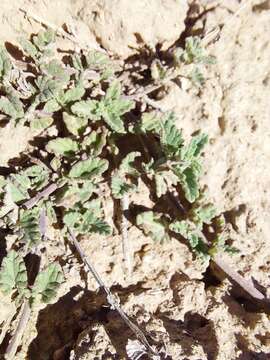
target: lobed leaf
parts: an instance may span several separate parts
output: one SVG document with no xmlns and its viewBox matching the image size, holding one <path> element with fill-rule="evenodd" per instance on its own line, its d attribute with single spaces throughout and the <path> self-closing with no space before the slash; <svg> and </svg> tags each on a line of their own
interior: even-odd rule
<svg viewBox="0 0 270 360">
<path fill-rule="evenodd" d="M 27 273 L 25 264 L 23 259 L 15 250 L 11 250 L 3 260 L 2 265 L 0 272 L 0 287 L 4 294 L 10 294 L 15 288 L 20 292 L 27 288 Z"/>
<path fill-rule="evenodd" d="M 165 223 L 164 223 L 159 215 L 151 211 L 147 211 L 140 214 L 136 216 L 136 222 L 137 226 L 141 227 L 143 231 L 144 231 L 146 235 L 150 235 L 153 239 L 153 240 L 161 242 L 168 238 L 166 231 Z"/>
<path fill-rule="evenodd" d="M 56 263 L 52 263 L 54 264 L 51 264 L 44 270 L 37 275 L 32 291 L 32 295 L 35 299 L 39 294 L 41 296 L 41 300 L 45 303 L 49 302 L 56 296 L 57 290 L 62 282 L 63 280 L 63 276 L 60 265 Z"/>
<path fill-rule="evenodd" d="M 89 159 L 80 161 L 75 164 L 71 169 L 68 175 L 72 178 L 76 178 L 89 179 L 87 180 L 93 179 L 102 175 L 108 168 L 109 164 L 107 160 L 98 158 L 91 158 Z"/>
<path fill-rule="evenodd" d="M 50 140 L 46 146 L 46 150 L 49 152 L 53 153 L 57 156 L 70 156 L 77 152 L 79 149 L 78 143 L 75 141 L 69 138 L 55 138 L 57 139 Z"/>
</svg>

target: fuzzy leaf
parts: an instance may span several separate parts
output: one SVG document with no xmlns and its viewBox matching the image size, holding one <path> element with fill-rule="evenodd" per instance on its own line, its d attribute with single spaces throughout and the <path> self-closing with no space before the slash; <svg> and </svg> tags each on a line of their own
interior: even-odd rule
<svg viewBox="0 0 270 360">
<path fill-rule="evenodd" d="M 174 115 L 173 113 L 169 113 L 161 122 L 161 134 L 160 138 L 161 144 L 164 150 L 166 155 L 170 156 L 174 156 L 179 154 L 180 152 L 180 147 L 182 146 L 183 142 L 182 132 L 176 128 Z"/>
<path fill-rule="evenodd" d="M 104 220 L 97 217 L 95 213 L 90 210 L 89 210 L 83 215 L 82 220 L 82 224 L 80 228 L 82 232 L 82 233 L 86 233 L 90 232 L 95 233 L 102 235 L 110 235 L 111 233 L 111 229 L 109 225 Z"/>
<path fill-rule="evenodd" d="M 71 109 L 72 113 L 80 117 L 84 117 L 93 121 L 99 120 L 101 117 L 101 115 L 98 101 L 94 100 L 85 100 L 77 102 L 71 106 Z"/>
<path fill-rule="evenodd" d="M 108 110 L 103 112 L 102 115 L 104 119 L 104 121 L 108 124 L 111 129 L 117 133 L 124 134 L 122 133 L 126 133 L 123 122 L 121 118 L 118 114 L 116 114 L 109 109 Z"/>
<path fill-rule="evenodd" d="M 105 128 L 100 132 L 98 132 L 94 130 L 87 136 L 83 139 L 82 147 L 88 150 L 91 154 L 96 156 L 100 155 L 106 143 L 108 132 L 106 128 Z"/>
<path fill-rule="evenodd" d="M 55 138 L 57 139 L 50 140 L 46 146 L 46 150 L 49 152 L 53 153 L 58 156 L 70 156 L 77 152 L 79 148 L 77 142 L 69 138 Z"/>
<path fill-rule="evenodd" d="M 38 132 L 42 131 L 51 126 L 53 122 L 53 118 L 49 117 L 43 117 L 41 118 L 36 118 L 32 120 L 31 119 L 30 126 L 31 130 L 40 131 Z"/>
<path fill-rule="evenodd" d="M 33 45 L 31 41 L 27 40 L 28 39 L 21 38 L 19 41 L 22 48 L 26 55 L 27 55 L 35 59 L 38 53 L 38 51 L 35 45 Z"/>
<path fill-rule="evenodd" d="M 0 46 L 0 78 L 4 78 L 4 77 L 8 76 L 12 68 L 12 65 L 11 60 L 6 49 L 2 46 Z"/>
<path fill-rule="evenodd" d="M 140 129 L 145 133 L 148 132 L 152 132 L 159 133 L 161 129 L 161 125 L 156 113 L 152 112 L 150 113 L 144 113 L 142 116 Z"/>
<path fill-rule="evenodd" d="M 168 188 L 167 185 L 166 181 L 162 173 L 157 173 L 156 175 L 155 173 L 155 177 L 156 193 L 158 198 L 159 198 L 166 193 Z"/>
<path fill-rule="evenodd" d="M 3 260 L 1 269 L 0 274 L 0 287 L 4 294 L 10 294 L 15 288 L 20 292 L 27 288 L 27 273 L 25 265 L 23 258 L 21 258 L 19 254 L 12 249 Z"/>
<path fill-rule="evenodd" d="M 187 238 L 191 230 L 190 227 L 189 223 L 187 221 L 181 220 L 183 221 L 176 221 L 170 224 L 169 229 L 174 232 L 179 234 L 184 237 Z"/>
<path fill-rule="evenodd" d="M 117 176 L 113 176 L 111 182 L 111 188 L 112 194 L 115 199 L 120 199 L 126 194 L 131 191 L 135 187 L 132 185 L 127 183 L 125 179 L 122 178 Z"/>
<path fill-rule="evenodd" d="M 70 103 L 73 102 L 77 101 L 81 99 L 85 93 L 85 89 L 80 85 L 77 86 L 66 91 L 60 99 L 60 102 L 65 105 Z"/>
<path fill-rule="evenodd" d="M 16 120 L 17 119 L 22 118 L 24 114 L 23 107 L 22 103 L 21 102 L 17 97 L 17 99 L 14 97 L 3 97 L 3 95 L 0 99 L 0 111 L 11 117 L 11 118 Z"/>
<path fill-rule="evenodd" d="M 54 99 L 49 99 L 51 100 L 48 100 L 44 106 L 43 111 L 47 113 L 53 113 L 61 109 L 61 105 Z"/>
<path fill-rule="evenodd" d="M 160 216 L 151 211 L 146 211 L 148 212 L 144 212 L 141 214 L 137 215 L 136 222 L 137 226 L 141 227 L 146 235 L 150 235 L 153 239 L 153 240 L 161 242 L 168 238 L 166 231 L 165 225 Z"/>
<path fill-rule="evenodd" d="M 63 120 L 66 126 L 70 133 L 77 136 L 78 135 L 82 132 L 87 125 L 88 124 L 88 120 L 86 118 L 78 117 L 71 115 L 65 112 L 63 114 Z"/>
<path fill-rule="evenodd" d="M 72 168 L 69 173 L 70 178 L 82 178 L 90 180 L 91 179 L 101 176 L 108 168 L 108 161 L 103 159 L 97 158 L 91 158 L 89 159 L 80 161 L 75 164 Z"/>
<path fill-rule="evenodd" d="M 37 275 L 33 288 L 32 293 L 34 297 L 34 298 L 38 296 L 36 295 L 41 295 L 41 299 L 44 303 L 48 303 L 49 302 L 56 296 L 57 290 L 62 282 L 63 280 L 63 276 L 60 265 L 55 263 L 51 264 L 44 270 Z"/>
<path fill-rule="evenodd" d="M 138 172 L 135 168 L 133 164 L 136 158 L 137 157 L 141 156 L 141 153 L 139 152 L 131 152 L 125 156 L 120 165 L 119 169 L 122 174 L 126 174 L 134 176 L 138 176 Z"/>
<path fill-rule="evenodd" d="M 27 244 L 30 249 L 39 243 L 41 239 L 41 236 L 39 226 L 39 222 L 40 214 L 39 210 L 36 206 L 35 208 L 28 210 L 21 210 L 20 213 L 19 225 L 21 228 L 23 232 L 22 240 Z"/>
<path fill-rule="evenodd" d="M 193 158 L 198 156 L 208 141 L 208 136 L 205 134 L 200 134 L 194 137 L 193 137 L 189 145 L 186 146 L 182 148 L 181 155 L 182 160 L 187 161 L 191 161 Z"/>
<path fill-rule="evenodd" d="M 199 194 L 199 186 L 197 177 L 193 169 L 192 168 L 188 168 L 184 170 L 182 174 L 179 178 L 181 185 L 185 193 L 185 196 L 188 201 L 192 203 L 198 198 Z"/>
<path fill-rule="evenodd" d="M 46 30 L 41 30 L 37 35 L 33 37 L 33 41 L 36 46 L 41 50 L 42 50 L 47 46 L 54 42 L 55 37 L 55 33 L 52 29 L 48 29 Z"/>
<path fill-rule="evenodd" d="M 12 181 L 9 184 L 12 200 L 15 202 L 19 202 L 21 201 L 29 198 L 28 191 L 28 190 L 31 186 L 31 182 L 27 176 L 23 174 L 13 174 L 11 177 Z"/>
<path fill-rule="evenodd" d="M 202 223 L 209 224 L 210 224 L 212 219 L 216 216 L 216 211 L 215 207 L 211 204 L 208 204 L 195 209 L 195 215 L 197 220 Z"/>
</svg>

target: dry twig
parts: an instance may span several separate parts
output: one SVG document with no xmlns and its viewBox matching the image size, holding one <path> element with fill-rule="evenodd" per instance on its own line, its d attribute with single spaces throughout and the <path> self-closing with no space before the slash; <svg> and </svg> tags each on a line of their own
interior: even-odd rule
<svg viewBox="0 0 270 360">
<path fill-rule="evenodd" d="M 97 272 L 92 264 L 87 257 L 76 238 L 72 230 L 68 228 L 69 233 L 69 237 L 72 243 L 73 243 L 81 258 L 92 274 L 102 290 L 106 293 L 108 302 L 112 310 L 116 310 L 122 319 L 126 324 L 132 331 L 139 341 L 144 345 L 148 352 L 149 356 L 155 356 L 155 359 L 159 359 L 160 357 L 158 353 L 149 343 L 145 335 L 141 329 L 131 321 L 122 309 L 117 298 L 112 294 L 110 290 L 105 284 Z"/>
</svg>

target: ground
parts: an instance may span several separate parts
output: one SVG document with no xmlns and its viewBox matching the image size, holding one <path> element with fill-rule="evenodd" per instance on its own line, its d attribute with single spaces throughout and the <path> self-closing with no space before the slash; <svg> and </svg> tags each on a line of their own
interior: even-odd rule
<svg viewBox="0 0 270 360">
<path fill-rule="evenodd" d="M 40 24 L 29 20 L 18 10 L 20 6 L 55 26 L 66 24 L 75 27 L 80 42 L 103 48 L 124 61 L 145 46 L 158 47 L 165 51 L 186 33 L 206 34 L 218 25 L 222 28 L 217 38 L 208 45 L 209 52 L 216 57 L 217 63 L 207 72 L 205 85 L 201 89 L 170 84 L 166 95 L 160 102 L 163 108 L 175 110 L 180 126 L 187 138 L 200 129 L 207 133 L 210 139 L 204 159 L 205 171 L 202 180 L 212 201 L 230 224 L 233 243 L 241 251 L 227 261 L 246 278 L 254 281 L 266 295 L 270 298 L 270 249 L 269 244 L 270 222 L 270 125 L 269 121 L 270 107 L 270 1 L 209 1 L 205 0 L 191 1 L 164 0 L 152 1 L 99 0 L 91 1 L 79 0 L 5 1 L 1 3 L 0 40 L 13 43 L 21 33 L 31 34 L 40 28 Z M 123 269 L 121 237 L 118 233 L 109 238 L 84 238 L 81 244 L 107 285 L 118 294 L 124 309 L 140 326 L 164 342 L 167 352 L 174 359 L 205 360 L 245 360 L 270 358 L 270 315 L 246 303 L 234 292 L 228 279 L 214 280 L 199 260 L 194 258 L 186 245 L 175 240 L 161 244 L 155 244 L 130 223 L 129 232 L 134 254 L 134 272 L 128 277 Z M 125 348 L 130 332 L 114 312 L 105 306 L 107 302 L 90 275 L 86 279 L 79 261 L 61 239 L 55 238 L 53 244 L 47 249 L 49 258 L 59 257 L 66 279 L 54 303 L 36 310 L 23 337 L 23 343 L 15 359 L 47 360 L 76 359 L 127 359 Z M 7 166 L 9 160 L 26 151 L 33 136 L 25 127 L 12 128 L 8 125 L 0 129 L 0 167 Z M 108 219 L 113 212 L 109 198 L 106 207 Z M 134 202 L 143 203 L 145 197 L 135 193 Z M 5 307 L 0 316 L 5 317 L 10 305 L 3 300 Z M 63 39 L 62 46 L 71 46 Z"/>
</svg>

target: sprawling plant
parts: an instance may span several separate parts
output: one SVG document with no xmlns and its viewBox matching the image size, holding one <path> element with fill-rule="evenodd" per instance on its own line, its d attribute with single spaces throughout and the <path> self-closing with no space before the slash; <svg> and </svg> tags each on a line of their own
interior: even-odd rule
<svg viewBox="0 0 270 360">
<path fill-rule="evenodd" d="M 59 53 L 56 49 L 53 32 L 48 30 L 33 36 L 31 40 L 21 39 L 22 62 L 17 63 L 3 46 L 0 51 L 0 71 L 1 85 L 0 110 L 3 119 L 15 124 L 23 124 L 31 129 L 37 140 L 24 158 L 9 169 L 9 175 L 0 176 L 0 192 L 1 207 L 0 216 L 2 227 L 16 235 L 6 257 L 3 261 L 0 273 L 0 286 L 3 291 L 16 298 L 18 303 L 27 299 L 32 306 L 37 299 L 46 302 L 51 301 L 62 279 L 61 266 L 54 262 L 38 272 L 33 283 L 29 284 L 24 258 L 30 253 L 37 253 L 40 245 L 50 241 L 46 234 L 46 223 L 61 229 L 64 238 L 68 228 L 79 234 L 110 236 L 113 230 L 105 219 L 103 205 L 109 191 L 116 204 L 138 189 L 142 181 L 148 186 L 153 200 L 160 205 L 158 213 L 152 209 L 136 212 L 134 220 L 139 228 L 156 241 L 164 241 L 173 236 L 186 238 L 192 250 L 207 259 L 219 249 L 230 250 L 224 237 L 225 227 L 217 216 L 214 208 L 203 196 L 199 181 L 202 170 L 202 156 L 208 137 L 200 132 L 186 143 L 173 112 L 163 113 L 149 105 L 142 107 L 144 91 L 130 95 L 131 86 L 117 62 L 96 51 L 73 53 Z M 188 38 L 185 48 L 175 52 L 172 68 L 160 62 L 152 62 L 151 75 L 155 85 L 153 91 L 161 88 L 172 75 L 178 76 L 187 68 L 188 77 L 202 84 L 202 76 L 198 71 L 198 64 L 212 62 L 212 58 L 206 56 L 197 38 Z M 203 234 L 204 229 L 211 226 L 217 231 L 212 243 L 207 243 Z M 168 201 L 179 207 L 178 213 L 166 211 Z M 47 194 L 46 189 L 54 183 L 54 191 Z M 195 65 L 193 73 L 189 74 L 191 64 Z"/>
</svg>

